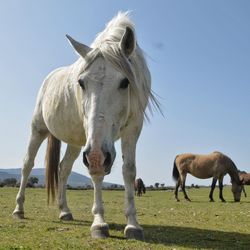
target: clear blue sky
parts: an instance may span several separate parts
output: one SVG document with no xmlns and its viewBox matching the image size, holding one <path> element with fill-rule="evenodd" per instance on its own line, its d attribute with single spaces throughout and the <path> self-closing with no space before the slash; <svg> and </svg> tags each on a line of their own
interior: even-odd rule
<svg viewBox="0 0 250 250">
<path fill-rule="evenodd" d="M 25 153 L 29 134 L 30 123 L 38 90 L 43 80 L 49 72 L 58 67 L 71 64 L 77 57 L 65 38 L 66 33 L 89 45 L 97 33 L 103 30 L 105 24 L 120 10 L 133 10 L 132 18 L 136 25 L 138 41 L 146 54 L 152 77 L 152 87 L 160 96 L 165 118 L 158 114 L 153 115 L 151 123 L 145 124 L 138 144 L 137 157 L 137 174 L 149 185 L 157 182 L 173 185 L 172 176 L 172 168 L 175 155 L 186 152 L 207 153 L 218 150 L 230 156 L 239 168 L 250 172 L 250 30 L 250 1 L 213 0 L 205 1 L 196 0 L 176 1 L 161 0 L 155 1 L 120 1 L 116 0 L 102 1 L 93 0 L 85 1 L 56 1 L 10 0 L 0 2 L 0 84 L 1 88 L 0 97 L 0 134 L 1 168 L 12 168 L 21 167 L 23 157 Z M 121 170 L 121 156 L 118 141 L 117 146 L 118 153 L 111 174 L 104 180 L 123 184 Z M 80 156 L 73 167 L 74 171 L 88 175 Z M 43 167 L 45 144 L 36 158 L 36 167 Z M 210 184 L 210 180 L 198 180 L 189 176 L 186 183 Z"/>
</svg>

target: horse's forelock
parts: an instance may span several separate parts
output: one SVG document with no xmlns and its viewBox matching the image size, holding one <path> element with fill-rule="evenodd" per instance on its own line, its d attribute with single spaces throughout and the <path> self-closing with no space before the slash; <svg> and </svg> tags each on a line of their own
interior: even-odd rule
<svg viewBox="0 0 250 250">
<path fill-rule="evenodd" d="M 106 60 L 110 62 L 116 70 L 120 71 L 125 77 L 127 77 L 130 83 L 132 95 L 131 96 L 137 100 L 133 106 L 137 107 L 138 108 L 139 107 L 140 112 L 144 112 L 144 110 L 141 98 L 144 95 L 140 95 L 139 90 L 138 83 L 134 69 L 128 58 L 123 54 L 118 46 L 118 44 L 108 44 L 110 45 L 103 46 L 99 48 L 93 48 L 91 52 L 84 59 L 84 64 L 81 73 L 88 69 L 91 65 L 97 58 L 102 57 Z"/>
<path fill-rule="evenodd" d="M 91 46 L 93 48 L 91 52 L 84 58 L 84 63 L 82 71 L 86 70 L 96 59 L 100 56 L 104 58 L 108 61 L 119 71 L 125 76 L 127 77 L 130 83 L 131 93 L 131 108 L 133 113 L 140 113 L 144 115 L 148 120 L 148 116 L 145 112 L 145 107 L 148 102 L 148 98 L 150 102 L 148 106 L 150 111 L 152 114 L 152 106 L 153 106 L 160 110 L 160 106 L 158 101 L 154 94 L 151 90 L 150 82 L 151 82 L 150 76 L 147 71 L 146 63 L 142 52 L 140 48 L 135 49 L 134 54 L 128 59 L 123 53 L 120 48 L 119 44 L 122 38 L 127 27 L 130 27 L 135 33 L 134 25 L 129 18 L 129 12 L 120 13 L 113 19 L 109 22 L 104 31 L 99 34 L 94 41 Z"/>
</svg>

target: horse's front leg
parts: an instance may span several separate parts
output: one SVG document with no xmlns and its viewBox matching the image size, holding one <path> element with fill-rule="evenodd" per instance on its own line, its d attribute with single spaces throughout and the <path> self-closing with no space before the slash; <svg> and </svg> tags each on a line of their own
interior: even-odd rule
<svg viewBox="0 0 250 250">
<path fill-rule="evenodd" d="M 107 223 L 105 223 L 104 218 L 104 211 L 102 199 L 102 188 L 103 176 L 92 176 L 92 180 L 94 188 L 94 201 L 92 209 L 92 213 L 94 216 L 94 220 L 91 227 L 91 234 L 92 238 L 105 238 L 109 236 L 109 228 Z"/>
<path fill-rule="evenodd" d="M 125 187 L 125 213 L 127 220 L 127 225 L 124 231 L 126 238 L 130 239 L 134 239 L 143 240 L 144 238 L 143 230 L 138 223 L 136 217 L 136 211 L 134 199 L 134 184 L 136 173 L 135 158 L 136 142 L 139 135 L 139 131 L 137 136 L 134 134 L 127 135 L 122 137 L 121 140 L 123 159 L 124 163 L 123 164 L 123 175 Z"/>
</svg>

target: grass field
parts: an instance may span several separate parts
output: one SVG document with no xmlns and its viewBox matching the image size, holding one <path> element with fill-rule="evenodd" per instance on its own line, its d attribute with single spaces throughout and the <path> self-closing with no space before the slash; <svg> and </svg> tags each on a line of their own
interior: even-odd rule
<svg viewBox="0 0 250 250">
<path fill-rule="evenodd" d="M 177 249 L 250 249 L 250 187 L 249 185 L 245 190 L 249 194 L 248 198 L 242 197 L 241 203 L 234 203 L 232 194 L 228 186 L 224 190 L 224 196 L 227 202 L 223 203 L 218 200 L 218 189 L 214 193 L 215 203 L 208 202 L 209 188 L 193 189 L 188 190 L 192 202 L 186 202 L 183 198 L 183 194 L 179 193 L 182 202 L 175 202 L 172 191 L 149 191 L 141 198 L 136 197 L 137 213 L 139 222 L 144 227 L 145 241 L 125 240 L 123 233 L 126 221 L 123 212 L 124 191 L 104 191 L 105 218 L 110 227 L 110 238 L 101 240 L 93 240 L 90 236 L 90 226 L 92 222 L 91 210 L 93 197 L 93 191 L 68 191 L 68 203 L 72 211 L 75 220 L 70 222 L 61 222 L 58 218 L 58 210 L 56 206 L 47 206 L 45 189 L 26 189 L 25 212 L 26 220 L 13 220 L 11 215 L 15 205 L 16 188 L 0 188 L 0 249 L 106 249 Z"/>
</svg>

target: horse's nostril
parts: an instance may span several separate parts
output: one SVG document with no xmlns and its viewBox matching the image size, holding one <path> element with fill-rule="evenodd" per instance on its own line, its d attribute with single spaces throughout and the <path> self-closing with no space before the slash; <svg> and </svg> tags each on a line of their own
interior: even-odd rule
<svg viewBox="0 0 250 250">
<path fill-rule="evenodd" d="M 83 152 L 83 161 L 87 168 L 89 168 L 89 163 L 87 159 L 87 155 L 86 152 Z"/>
<path fill-rule="evenodd" d="M 108 151 L 106 154 L 105 162 L 104 160 L 104 165 L 105 167 L 109 167 L 111 164 L 112 158 L 111 160 L 111 155 Z"/>
</svg>

